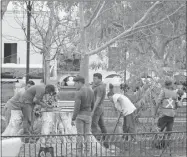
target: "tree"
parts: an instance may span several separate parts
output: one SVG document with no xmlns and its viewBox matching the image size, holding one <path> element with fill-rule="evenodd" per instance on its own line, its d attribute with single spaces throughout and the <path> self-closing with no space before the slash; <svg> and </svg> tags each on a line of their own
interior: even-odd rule
<svg viewBox="0 0 187 157">
<path fill-rule="evenodd" d="M 158 67 L 161 62 L 165 66 L 166 61 L 168 55 L 165 54 L 175 54 L 170 50 L 178 48 L 183 56 L 185 51 L 181 52 L 182 46 L 181 44 L 176 45 L 174 42 L 178 42 L 183 40 L 186 34 L 185 29 L 185 25 L 184 2 L 176 2 L 168 3 L 170 2 L 160 3 L 161 4 L 154 9 L 147 20 L 142 23 L 142 25 L 149 25 L 149 23 L 153 23 L 162 19 L 159 23 L 155 23 L 154 27 L 149 27 L 136 32 L 126 38 L 126 37 L 122 38 L 116 42 L 118 48 L 117 52 L 124 47 L 125 47 L 124 51 L 120 52 L 117 62 L 115 70 L 120 71 L 125 68 L 124 66 L 128 65 L 128 70 L 135 74 L 132 69 L 137 70 L 136 75 L 141 72 L 139 71 L 146 72 L 148 69 L 159 72 Z M 108 23 L 107 20 L 102 20 L 105 26 L 103 30 L 109 30 L 105 36 L 108 38 L 115 36 L 120 33 L 123 33 L 125 27 L 127 28 L 133 26 L 134 21 L 138 21 L 142 16 L 144 10 L 148 10 L 152 4 L 152 2 L 130 2 L 125 8 L 118 5 L 117 9 L 119 13 L 113 18 L 114 16 L 110 17 L 110 15 L 107 11 L 107 15 L 111 18 Z M 126 62 L 124 59 L 124 53 L 127 49 L 129 57 Z M 175 26 L 175 32 L 173 33 L 173 23 Z M 156 32 L 159 28 L 163 33 Z M 171 62 L 167 62 L 167 65 L 171 65 Z M 171 21 L 175 16 L 175 20 L 173 20 L 171 25 Z M 172 46 L 167 47 L 167 45 L 170 45 L 172 42 Z M 168 17 L 169 18 L 163 18 L 161 17 Z M 116 12 L 112 12 L 113 15 Z M 164 36 L 166 38 L 160 38 Z M 99 42 L 103 42 L 100 39 Z M 170 49 L 168 52 L 168 47 Z M 100 34 L 103 36 L 103 33 Z M 119 63 L 121 63 L 119 67 Z M 166 53 L 171 52 L 173 53 Z M 158 43 L 158 45 L 155 44 Z"/>
<path fill-rule="evenodd" d="M 164 22 L 181 10 L 184 9 L 185 5 L 184 2 L 178 3 L 178 5 L 172 8 L 170 8 L 168 12 L 164 14 L 162 12 L 162 15 L 156 16 L 160 11 L 160 9 L 163 9 L 163 5 L 167 4 L 169 3 L 157 2 L 147 2 L 141 5 L 145 8 L 141 10 L 141 14 L 135 16 L 135 18 L 129 23 L 130 18 L 126 16 L 126 19 L 123 19 L 124 24 L 122 26 L 121 30 L 115 31 L 119 33 L 117 35 L 114 32 L 112 35 L 107 37 L 105 35 L 105 40 L 100 40 L 97 43 L 98 39 L 95 43 L 88 40 L 90 36 L 88 31 L 90 27 L 91 30 L 93 35 L 93 30 L 97 30 L 102 27 L 101 24 L 103 22 L 99 21 L 99 17 L 100 18 L 102 13 L 106 13 L 107 11 L 111 9 L 105 6 L 109 5 L 104 1 L 100 1 L 97 6 L 95 10 L 91 9 L 92 14 L 90 16 L 89 20 L 85 20 L 85 16 L 81 15 L 81 22 L 82 34 L 81 38 L 83 49 L 81 65 L 81 74 L 87 78 L 88 76 L 88 71 L 85 71 L 85 69 L 88 69 L 88 60 L 89 56 L 96 54 L 97 54 L 108 47 L 110 45 L 114 43 L 120 39 L 123 39 L 124 43 L 127 39 L 131 38 L 140 32 L 148 30 L 162 24 Z M 132 3 L 130 2 L 126 3 L 129 4 L 125 6 L 123 1 L 121 2 L 113 2 L 117 4 L 115 6 L 121 7 L 124 11 L 130 9 L 132 9 Z M 85 7 L 84 8 L 84 3 L 80 3 L 80 13 Z M 113 22 L 113 25 L 118 24 Z M 85 8 L 84 12 L 87 13 Z M 86 23 L 85 21 L 88 21 L 87 25 Z M 101 18 L 103 21 L 107 21 L 105 20 L 104 20 Z M 85 39 L 86 41 L 88 43 L 85 43 Z M 103 33 L 102 31 L 101 30 L 99 31 Z M 144 11 L 145 9 L 146 7 L 146 11 Z M 115 15 L 113 11 L 113 15 Z M 94 46 L 94 49 L 90 49 L 93 48 Z M 110 31 L 109 28 L 108 31 Z M 108 25 L 110 24 L 109 22 Z M 82 26 L 85 25 L 84 27 Z"/>
<path fill-rule="evenodd" d="M 68 40 L 76 46 L 77 52 L 81 54 L 80 74 L 86 78 L 86 82 L 88 82 L 89 57 L 95 54 L 101 54 L 103 50 L 107 50 L 111 45 L 115 43 L 117 47 L 121 46 L 128 45 L 129 56 L 137 56 L 134 54 L 143 53 L 146 49 L 146 54 L 149 50 L 149 56 L 153 58 L 152 60 L 162 60 L 155 57 L 158 51 L 157 47 L 161 48 L 159 50 L 160 55 L 165 56 L 161 51 L 170 50 L 166 47 L 176 39 L 180 39 L 185 32 L 180 32 L 181 34 L 177 33 L 177 30 L 171 37 L 171 33 L 169 34 L 159 35 L 159 26 L 162 31 L 167 30 L 169 24 L 172 18 L 179 13 L 180 19 L 183 19 L 184 15 L 182 13 L 185 6 L 184 2 L 174 2 L 170 4 L 169 2 L 145 2 L 115 1 L 111 2 L 100 0 L 102 1 L 82 2 L 77 2 L 73 1 L 69 2 L 59 2 L 62 9 L 69 13 L 72 8 L 76 8 L 73 12 L 79 12 L 79 16 L 75 15 L 73 16 L 77 19 L 73 21 L 75 27 L 74 32 L 76 39 Z M 39 35 L 46 39 L 42 47 L 42 52 L 46 52 L 50 51 L 50 43 L 51 35 L 56 35 L 53 31 L 53 27 L 55 26 L 56 16 L 52 15 L 56 15 L 57 11 L 53 11 L 54 7 L 52 2 L 48 2 L 50 16 L 54 18 L 50 19 L 47 25 L 49 26 L 48 29 L 41 29 L 42 27 L 39 28 Z M 139 58 L 141 61 L 141 55 L 138 55 L 132 65 L 129 61 L 130 66 L 135 64 Z M 169 36 L 165 39 L 161 38 L 161 36 Z M 47 32 L 47 36 L 45 37 L 43 32 Z M 155 46 L 156 43 L 161 44 L 156 47 Z M 79 20 L 78 26 L 77 24 L 77 20 Z M 67 32 L 62 35 L 67 35 Z M 152 54 L 152 53 L 154 53 L 154 58 Z M 65 17 L 69 18 L 68 15 Z M 146 58 L 149 60 L 149 57 Z"/>
<path fill-rule="evenodd" d="M 31 41 L 30 39 L 31 44 L 36 52 L 37 53 L 41 53 L 43 56 L 43 62 L 45 83 L 49 83 L 50 73 L 50 63 L 51 61 L 56 59 L 58 55 L 58 54 L 63 53 L 66 47 L 65 45 L 68 45 L 75 34 L 74 33 L 74 23 L 72 16 L 69 16 L 69 13 L 60 11 L 65 8 L 58 2 L 48 1 L 47 3 L 45 2 L 33 2 L 34 9 L 35 9 L 31 14 Z M 24 22 L 24 18 L 20 20 L 20 18 L 16 17 L 18 23 L 19 23 L 25 34 L 25 36 L 27 36 L 25 27 L 26 23 Z M 19 3 L 14 3 L 14 5 L 16 5 L 24 9 L 24 3 L 17 2 Z"/>
<path fill-rule="evenodd" d="M 1 20 L 2 20 L 5 13 L 7 9 L 8 3 L 9 5 L 10 0 L 2 0 L 1 3 Z"/>
</svg>

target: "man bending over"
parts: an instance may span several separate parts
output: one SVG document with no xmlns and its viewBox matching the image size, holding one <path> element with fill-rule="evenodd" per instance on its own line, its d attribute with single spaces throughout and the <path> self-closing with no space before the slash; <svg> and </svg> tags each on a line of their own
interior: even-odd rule
<svg viewBox="0 0 187 157">
<path fill-rule="evenodd" d="M 55 91 L 55 87 L 52 85 L 34 85 L 26 91 L 24 93 L 20 100 L 23 105 L 22 110 L 24 118 L 23 122 L 24 132 L 26 134 L 30 133 L 30 127 L 32 126 L 31 122 L 32 124 L 33 107 L 34 109 L 35 104 L 39 105 L 43 108 L 53 108 L 53 106 L 51 105 L 49 105 L 43 101 L 43 98 L 45 94 L 54 95 Z"/>
<path fill-rule="evenodd" d="M 114 103 L 115 107 L 123 116 L 124 121 L 123 124 L 123 133 L 135 133 L 135 126 L 134 113 L 136 109 L 136 107 L 134 105 L 125 95 L 121 94 L 114 94 L 111 90 L 107 95 L 110 101 Z M 135 138 L 133 134 L 131 137 L 135 142 Z"/>
<path fill-rule="evenodd" d="M 32 86 L 36 84 L 32 81 L 28 81 L 26 84 L 26 86 L 20 89 L 20 91 L 15 94 L 12 98 L 8 100 L 6 104 L 4 109 L 6 124 L 7 127 L 8 125 L 10 120 L 11 114 L 11 110 L 21 110 L 21 103 L 19 101 L 20 97 L 22 96 L 25 91 L 26 90 L 30 88 Z"/>
</svg>

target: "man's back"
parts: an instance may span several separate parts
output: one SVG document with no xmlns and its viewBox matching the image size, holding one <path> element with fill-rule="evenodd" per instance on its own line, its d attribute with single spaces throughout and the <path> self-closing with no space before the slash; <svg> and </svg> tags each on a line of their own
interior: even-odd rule
<svg viewBox="0 0 187 157">
<path fill-rule="evenodd" d="M 177 92 L 173 90 L 165 88 L 161 91 L 161 92 L 158 98 L 158 102 L 156 103 L 161 104 L 160 108 L 161 112 L 160 111 L 161 115 L 169 116 L 170 117 L 174 117 L 176 113 L 176 111 L 175 111 L 177 108 L 176 102 L 177 98 Z"/>
<path fill-rule="evenodd" d="M 5 106 L 10 108 L 13 109 L 20 109 L 21 105 L 20 107 L 20 102 L 19 101 L 22 96 L 23 95 L 25 91 L 25 86 L 23 89 L 22 87 L 19 91 L 19 92 L 16 93 L 12 98 L 8 100 Z"/>
<path fill-rule="evenodd" d="M 92 108 L 93 110 L 94 100 L 94 94 L 92 89 L 88 87 L 84 86 L 77 92 L 79 92 L 81 99 L 80 111 L 87 111 L 91 112 Z"/>
<path fill-rule="evenodd" d="M 123 111 L 123 113 L 126 117 L 126 115 L 130 114 L 136 110 L 136 108 L 132 102 L 131 102 L 129 98 L 122 94 L 114 94 L 113 97 L 113 101 L 115 105 L 116 108 L 120 111 L 124 110 Z M 120 98 L 121 100 L 121 101 L 119 100 Z"/>
<path fill-rule="evenodd" d="M 31 87 L 26 91 L 25 91 L 22 97 L 23 102 L 24 101 L 27 101 L 31 103 L 32 103 L 34 98 L 36 97 L 38 99 L 42 99 L 45 93 L 45 85 L 35 85 Z"/>
</svg>

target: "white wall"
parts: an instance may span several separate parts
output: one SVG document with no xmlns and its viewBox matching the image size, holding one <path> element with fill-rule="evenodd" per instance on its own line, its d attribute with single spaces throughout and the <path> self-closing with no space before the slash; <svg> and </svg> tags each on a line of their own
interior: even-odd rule
<svg viewBox="0 0 187 157">
<path fill-rule="evenodd" d="M 23 14 L 21 14 L 13 15 L 15 14 L 11 11 L 7 11 L 4 16 L 2 22 L 2 60 L 3 62 L 4 54 L 4 43 L 17 43 L 17 63 L 20 64 L 26 64 L 26 45 L 25 36 L 23 31 L 18 23 L 20 22 L 18 21 L 23 21 Z M 42 55 L 34 51 L 32 46 L 31 44 L 30 55 L 30 64 L 42 64 Z M 26 23 L 26 14 L 24 20 Z"/>
</svg>

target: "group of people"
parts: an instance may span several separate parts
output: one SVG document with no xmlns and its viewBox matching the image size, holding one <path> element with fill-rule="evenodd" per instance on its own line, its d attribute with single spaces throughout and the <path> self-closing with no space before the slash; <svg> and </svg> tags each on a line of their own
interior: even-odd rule
<svg viewBox="0 0 187 157">
<path fill-rule="evenodd" d="M 104 136 L 107 132 L 106 125 L 105 127 L 104 121 L 104 117 L 103 104 L 106 94 L 106 86 L 102 81 L 102 75 L 99 73 L 95 73 L 93 76 L 93 83 L 92 88 L 88 86 L 85 85 L 85 80 L 83 77 L 79 76 L 75 77 L 74 80 L 75 84 L 74 85 L 77 90 L 75 100 L 74 110 L 72 118 L 72 125 L 76 125 L 77 133 L 79 134 L 83 134 L 85 135 L 84 140 L 87 141 L 87 150 L 91 149 L 90 148 L 90 136 L 86 136 L 86 134 L 90 134 L 91 133 L 95 136 L 97 140 L 101 140 L 99 136 L 95 135 L 99 133 L 98 126 L 99 126 L 102 133 L 103 133 L 102 140 L 105 140 L 105 136 Z M 104 142 L 104 147 L 109 148 L 108 142 Z M 78 137 L 78 141 L 82 141 L 83 139 L 82 137 Z M 78 144 L 78 149 L 82 147 L 82 143 L 80 142 L 79 146 Z"/>
<path fill-rule="evenodd" d="M 89 150 L 90 146 L 90 137 L 85 135 L 88 134 L 92 133 L 96 138 L 96 139 L 100 141 L 100 140 L 104 141 L 103 143 L 104 147 L 109 148 L 109 145 L 106 138 L 107 130 L 104 120 L 104 100 L 106 96 L 106 86 L 102 81 L 102 74 L 98 73 L 94 73 L 96 74 L 93 74 L 93 82 L 92 87 L 88 86 L 85 85 L 85 80 L 82 76 L 78 76 L 74 78 L 75 86 L 77 90 L 75 100 L 74 110 L 72 118 L 72 125 L 76 125 L 77 133 L 80 134 L 84 134 L 85 141 L 87 141 L 87 150 Z M 136 109 L 135 105 L 132 103 L 128 97 L 122 94 L 114 93 L 113 89 L 113 85 L 111 84 L 109 88 L 110 88 L 110 90 L 107 94 L 108 97 L 110 101 L 114 104 L 115 108 L 119 111 L 124 120 L 123 127 L 123 132 L 126 133 L 135 133 L 135 128 L 134 113 Z M 98 136 L 97 134 L 99 133 L 99 128 L 100 128 L 102 136 Z M 78 137 L 78 141 L 79 141 L 83 141 L 83 137 Z M 80 145 L 78 145 L 78 148 L 81 148 L 81 143 L 83 142 L 80 142 Z M 135 138 L 132 134 L 132 140 L 135 140 Z"/>
<path fill-rule="evenodd" d="M 89 134 L 91 129 L 92 134 L 95 135 L 98 133 L 98 125 L 103 135 L 101 140 L 105 140 L 107 131 L 104 121 L 103 102 L 105 98 L 106 91 L 106 87 L 102 80 L 102 75 L 99 73 L 95 73 L 93 76 L 93 84 L 92 88 L 85 86 L 85 79 L 80 76 L 74 77 L 75 86 L 78 91 L 76 95 L 74 112 L 72 118 L 72 125 L 76 125 L 78 135 L 79 134 Z M 136 99 L 141 97 L 143 94 L 151 85 L 150 83 L 146 83 L 146 84 L 139 88 L 136 92 L 129 92 L 132 91 L 128 88 L 126 91 L 127 94 L 123 93 L 114 93 L 114 89 L 111 83 L 109 87 L 110 89 L 107 95 L 109 99 L 114 105 L 115 109 L 120 112 L 120 113 L 123 118 L 123 133 L 132 133 L 130 137 L 132 141 L 136 142 L 136 137 L 132 134 L 136 132 L 135 123 L 135 113 L 137 109 L 135 103 L 137 102 Z M 180 99 L 184 92 L 180 89 L 178 90 L 174 89 L 173 82 L 170 80 L 166 80 L 159 95 L 155 111 L 154 118 L 157 117 L 159 112 L 159 118 L 157 124 L 159 131 L 164 131 L 165 128 L 167 132 L 168 131 L 172 131 L 174 120 L 176 113 L 177 108 L 183 104 Z M 109 146 L 107 142 L 104 142 L 104 145 L 107 149 Z M 85 140 L 89 142 L 89 137 L 85 136 Z M 129 137 L 122 136 L 126 141 Z M 80 141 L 84 139 L 79 139 Z"/>
<path fill-rule="evenodd" d="M 53 95 L 56 93 L 55 90 L 55 86 L 53 85 L 43 85 L 45 84 L 38 85 L 34 85 L 36 84 L 32 81 L 28 81 L 26 84 L 26 86 L 17 92 L 6 104 L 4 108 L 4 112 L 6 123 L 6 127 L 9 124 L 11 116 L 11 111 L 14 110 L 20 110 L 22 114 L 23 128 L 23 134 L 28 135 L 30 135 L 32 132 L 33 118 L 33 110 L 36 105 L 37 105 L 41 108 L 53 108 L 53 106 L 47 102 L 45 102 L 43 98 L 49 96 Z"/>
<path fill-rule="evenodd" d="M 107 94 L 109 100 L 113 103 L 115 108 L 119 111 L 121 116 L 123 116 L 123 133 L 135 133 L 135 125 L 134 114 L 136 110 L 135 99 L 142 96 L 143 91 L 147 90 L 150 85 L 151 84 L 147 84 L 139 89 L 138 92 L 134 93 L 136 97 L 131 97 L 130 95 L 123 93 L 114 93 L 114 89 L 111 83 L 109 87 L 110 89 L 108 93 L 106 93 L 106 85 L 102 81 L 102 74 L 96 72 L 93 76 L 93 83 L 92 87 L 85 85 L 85 79 L 81 76 L 77 76 L 73 79 L 75 88 L 77 89 L 75 100 L 74 109 L 72 117 L 72 122 L 71 124 L 76 126 L 77 132 L 79 134 L 84 134 L 84 139 L 80 135 L 78 141 L 81 141 L 77 148 L 82 148 L 82 144 L 83 140 L 87 143 L 87 150 L 91 149 L 90 148 L 90 136 L 86 134 L 92 133 L 96 138 L 98 140 L 106 141 L 103 143 L 104 147 L 109 148 L 106 138 L 107 131 L 106 126 L 104 120 L 104 100 Z M 40 106 L 42 108 L 53 108 L 53 105 L 49 103 L 44 101 L 44 97 L 48 96 L 52 96 L 56 94 L 55 87 L 54 85 L 37 85 L 32 81 L 28 81 L 25 88 L 22 89 L 13 97 L 6 103 L 4 111 L 7 125 L 9 123 L 12 110 L 21 110 L 23 114 L 23 124 L 24 134 L 31 134 L 32 130 L 33 114 L 33 110 L 36 105 Z M 155 112 L 155 116 L 157 116 L 158 110 L 160 107 L 161 114 L 158 121 L 158 126 L 162 132 L 166 127 L 166 131 L 172 131 L 176 109 L 181 106 L 180 98 L 184 91 L 173 89 L 172 81 L 166 80 L 161 92 L 158 98 L 157 105 Z M 96 136 L 99 132 L 98 125 L 101 131 L 102 136 Z M 132 140 L 136 141 L 135 136 L 131 135 Z"/>
</svg>

